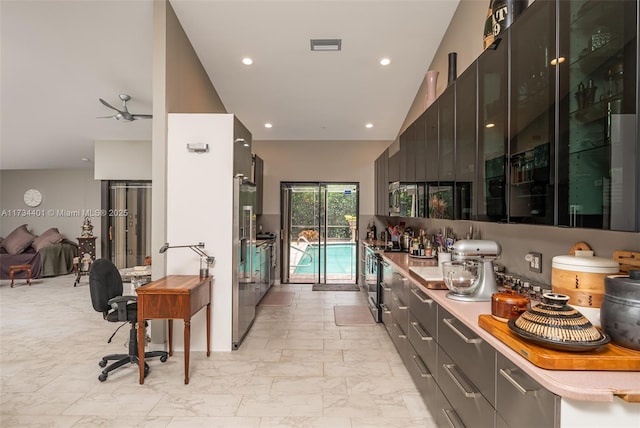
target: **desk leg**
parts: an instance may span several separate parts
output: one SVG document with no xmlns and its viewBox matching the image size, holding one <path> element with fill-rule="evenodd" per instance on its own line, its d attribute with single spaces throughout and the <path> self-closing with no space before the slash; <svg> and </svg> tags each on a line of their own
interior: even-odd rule
<svg viewBox="0 0 640 428">
<path fill-rule="evenodd" d="M 209 357 L 211 353 L 210 348 L 211 336 L 210 332 L 211 318 L 211 303 L 207 304 L 206 313 L 206 329 L 207 353 L 207 357 Z"/>
<path fill-rule="evenodd" d="M 190 350 L 190 318 L 184 320 L 184 351 L 185 379 L 184 383 L 187 384 L 189 383 L 189 372 Z"/>
<path fill-rule="evenodd" d="M 172 341 L 173 333 L 173 320 L 169 318 L 168 323 L 168 331 L 169 351 L 169 356 L 173 356 L 173 339 Z"/>
<path fill-rule="evenodd" d="M 138 353 L 139 375 L 139 384 L 144 384 L 144 364 L 145 364 L 144 360 L 145 338 L 146 332 L 144 319 L 140 316 L 141 314 L 139 311 L 138 326 Z"/>
</svg>

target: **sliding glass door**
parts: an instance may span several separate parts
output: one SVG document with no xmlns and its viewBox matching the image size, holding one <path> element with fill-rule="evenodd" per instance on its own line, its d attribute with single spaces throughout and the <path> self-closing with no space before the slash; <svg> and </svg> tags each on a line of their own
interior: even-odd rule
<svg viewBox="0 0 640 428">
<path fill-rule="evenodd" d="M 151 182 L 145 181 L 105 181 L 103 185 L 103 199 L 106 204 L 105 208 L 111 215 L 103 217 L 103 230 L 108 230 L 108 238 L 106 242 L 106 253 L 103 249 L 103 254 L 108 254 L 111 261 L 119 268 L 126 268 L 145 264 L 145 258 L 151 256 Z"/>
<path fill-rule="evenodd" d="M 338 284 L 355 284 L 357 280 L 358 219 L 359 187 L 357 183 L 288 183 L 281 183 L 283 247 L 282 252 L 282 270 L 281 277 L 283 283 Z"/>
</svg>

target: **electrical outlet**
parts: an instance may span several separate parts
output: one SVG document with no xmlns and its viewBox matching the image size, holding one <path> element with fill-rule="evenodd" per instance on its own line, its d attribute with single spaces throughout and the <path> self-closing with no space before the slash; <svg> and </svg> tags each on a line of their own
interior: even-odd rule
<svg viewBox="0 0 640 428">
<path fill-rule="evenodd" d="M 530 256 L 529 267 L 530 271 L 538 273 L 542 273 L 542 267 L 541 263 L 542 255 L 541 253 L 531 252 L 530 251 Z"/>
</svg>

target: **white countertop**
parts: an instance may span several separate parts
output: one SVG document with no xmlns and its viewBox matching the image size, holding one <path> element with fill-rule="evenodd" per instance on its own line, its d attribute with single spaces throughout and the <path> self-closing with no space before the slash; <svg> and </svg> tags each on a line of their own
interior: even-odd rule
<svg viewBox="0 0 640 428">
<path fill-rule="evenodd" d="M 531 363 L 490 333 L 478 325 L 478 315 L 491 313 L 491 302 L 463 302 L 451 300 L 446 297 L 447 290 L 436 290 L 428 289 L 419 282 L 411 278 L 410 271 L 419 275 L 426 263 L 421 260 L 417 263 L 405 253 L 380 253 L 383 257 L 441 306 L 455 316 L 489 344 L 523 370 L 548 390 L 560 396 L 581 401 L 589 401 L 612 402 L 616 394 L 640 394 L 640 372 L 604 371 L 579 371 L 549 370 L 540 368 Z M 437 265 L 437 261 L 431 261 L 431 266 Z"/>
</svg>

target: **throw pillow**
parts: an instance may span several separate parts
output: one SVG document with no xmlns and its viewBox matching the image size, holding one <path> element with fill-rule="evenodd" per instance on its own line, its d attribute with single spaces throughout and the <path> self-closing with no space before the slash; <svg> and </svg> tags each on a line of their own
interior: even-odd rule
<svg viewBox="0 0 640 428">
<path fill-rule="evenodd" d="M 13 231 L 2 241 L 2 245 L 9 254 L 17 254 L 21 253 L 28 247 L 29 247 L 35 238 L 35 236 L 28 231 L 26 223 L 23 225 L 18 227 Z"/>
<path fill-rule="evenodd" d="M 33 243 L 31 244 L 33 248 L 37 251 L 45 247 L 61 242 L 64 238 L 62 234 L 60 234 L 57 228 L 51 228 L 46 231 L 34 239 Z"/>
</svg>

